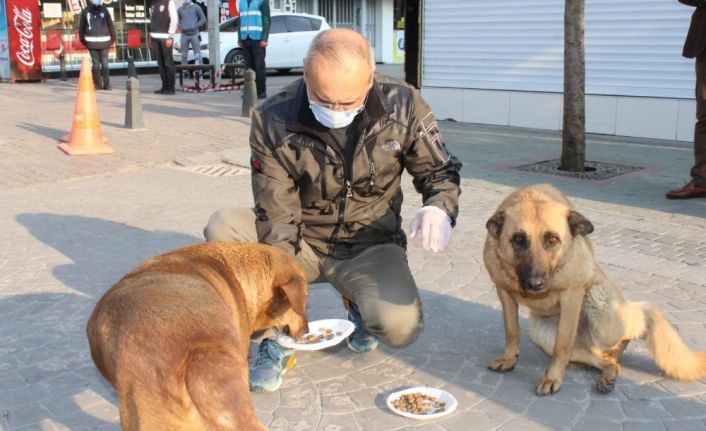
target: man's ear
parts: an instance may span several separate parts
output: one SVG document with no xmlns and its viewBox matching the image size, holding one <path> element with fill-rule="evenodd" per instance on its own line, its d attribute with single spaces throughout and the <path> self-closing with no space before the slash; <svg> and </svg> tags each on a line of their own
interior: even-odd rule
<svg viewBox="0 0 706 431">
<path fill-rule="evenodd" d="M 581 214 L 571 209 L 568 216 L 568 222 L 571 232 L 574 237 L 578 235 L 587 235 L 593 232 L 594 227 L 590 221 Z"/>
<path fill-rule="evenodd" d="M 503 225 L 505 220 L 505 215 L 504 211 L 497 211 L 494 215 L 490 217 L 486 223 L 486 228 L 491 236 L 496 239 L 498 239 L 502 230 Z"/>
<path fill-rule="evenodd" d="M 300 315 L 305 315 L 308 291 L 308 285 L 305 278 L 298 274 L 292 274 L 292 277 L 284 284 L 278 287 L 283 293 L 293 310 Z"/>
</svg>

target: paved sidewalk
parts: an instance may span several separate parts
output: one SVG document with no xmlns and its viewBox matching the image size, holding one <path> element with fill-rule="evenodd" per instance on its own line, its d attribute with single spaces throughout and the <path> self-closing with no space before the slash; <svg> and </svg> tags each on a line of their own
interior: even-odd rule
<svg viewBox="0 0 706 431">
<path fill-rule="evenodd" d="M 343 345 L 318 352 L 300 352 L 298 364 L 285 378 L 282 390 L 271 394 L 252 394 L 258 415 L 270 430 L 370 431 L 381 430 L 706 430 L 706 382 L 681 383 L 663 378 L 641 342 L 632 342 L 623 358 L 623 369 L 612 394 L 600 395 L 593 388 L 598 372 L 570 366 L 560 393 L 540 399 L 533 391 L 549 359 L 523 335 L 521 358 L 514 372 L 496 375 L 485 367 L 503 348 L 501 308 L 481 259 L 485 222 L 499 202 L 515 187 L 549 181 L 568 193 L 580 211 L 595 224 L 596 258 L 629 299 L 656 303 L 692 347 L 706 351 L 706 199 L 677 202 L 664 199 L 664 192 L 685 182 L 693 155 L 687 143 L 590 136 L 587 159 L 641 166 L 643 170 L 602 181 L 576 180 L 517 171 L 514 166 L 558 157 L 561 145 L 559 133 L 442 122 L 442 130 L 451 150 L 464 162 L 460 216 L 450 248 L 441 254 L 424 253 L 417 240 L 410 240 L 409 260 L 423 297 L 426 326 L 416 343 L 400 351 L 384 346 L 368 355 L 355 355 Z M 122 130 L 124 90 L 97 94 L 102 123 L 115 155 L 70 158 L 56 148 L 56 138 L 69 130 L 76 80 L 30 85 L 0 85 L 0 103 L 13 108 L 4 113 L 0 143 L 0 422 L 0 430 L 119 430 L 115 395 L 93 367 L 86 342 L 85 323 L 96 300 L 124 274 L 150 255 L 202 240 L 201 229 L 211 213 L 222 206 L 247 205 L 251 202 L 247 146 L 249 121 L 240 117 L 240 92 L 178 95 L 172 98 L 144 93 L 146 131 Z M 438 421 L 420 422 L 393 415 L 384 405 L 388 393 L 412 385 L 440 386 L 454 394 L 460 405 L 455 413 Z M 345 316 L 338 296 L 329 285 L 312 285 L 309 310 L 311 319 Z M 404 217 L 409 221 L 421 202 L 406 177 Z M 144 89 L 157 88 L 157 80 L 152 76 L 140 78 Z M 270 82 L 284 84 L 285 78 L 272 77 Z"/>
</svg>

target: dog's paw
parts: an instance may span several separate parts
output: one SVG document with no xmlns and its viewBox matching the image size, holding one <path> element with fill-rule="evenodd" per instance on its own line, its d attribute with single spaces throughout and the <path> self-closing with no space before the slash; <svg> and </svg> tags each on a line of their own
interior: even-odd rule
<svg viewBox="0 0 706 431">
<path fill-rule="evenodd" d="M 561 386 L 562 382 L 560 380 L 552 379 L 545 376 L 539 383 L 536 388 L 536 393 L 541 396 L 554 394 L 554 393 L 558 392 Z"/>
<path fill-rule="evenodd" d="M 495 359 L 488 365 L 488 369 L 497 372 L 502 372 L 500 373 L 508 372 L 513 370 L 516 364 L 518 359 L 517 355 L 509 359 L 503 356 L 501 356 Z"/>
<path fill-rule="evenodd" d="M 601 393 L 605 394 L 609 393 L 614 390 L 615 384 L 615 378 L 609 378 L 602 376 L 597 380 L 596 385 L 597 390 Z"/>
</svg>

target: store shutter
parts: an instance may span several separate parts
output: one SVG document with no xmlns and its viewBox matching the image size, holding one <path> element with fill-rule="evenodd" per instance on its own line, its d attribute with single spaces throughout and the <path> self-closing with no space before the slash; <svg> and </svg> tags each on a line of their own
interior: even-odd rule
<svg viewBox="0 0 706 431">
<path fill-rule="evenodd" d="M 422 87 L 465 88 L 551 92 L 563 92 L 563 0 L 428 0 L 424 2 Z M 681 58 L 681 49 L 693 9 L 675 1 L 655 0 L 585 0 L 586 94 L 684 98 L 693 98 L 693 60 Z"/>
</svg>

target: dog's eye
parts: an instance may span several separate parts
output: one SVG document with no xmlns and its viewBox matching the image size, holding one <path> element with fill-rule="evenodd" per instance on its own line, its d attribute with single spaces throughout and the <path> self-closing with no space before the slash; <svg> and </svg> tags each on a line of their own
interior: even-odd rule
<svg viewBox="0 0 706 431">
<path fill-rule="evenodd" d="M 527 239 L 525 235 L 520 234 L 516 234 L 511 238 L 511 242 L 515 245 L 521 247 L 523 247 L 527 245 Z"/>
<path fill-rule="evenodd" d="M 553 234 L 549 234 L 546 238 L 546 241 L 548 245 L 553 246 L 557 245 L 560 241 L 559 237 L 558 236 Z"/>
</svg>

